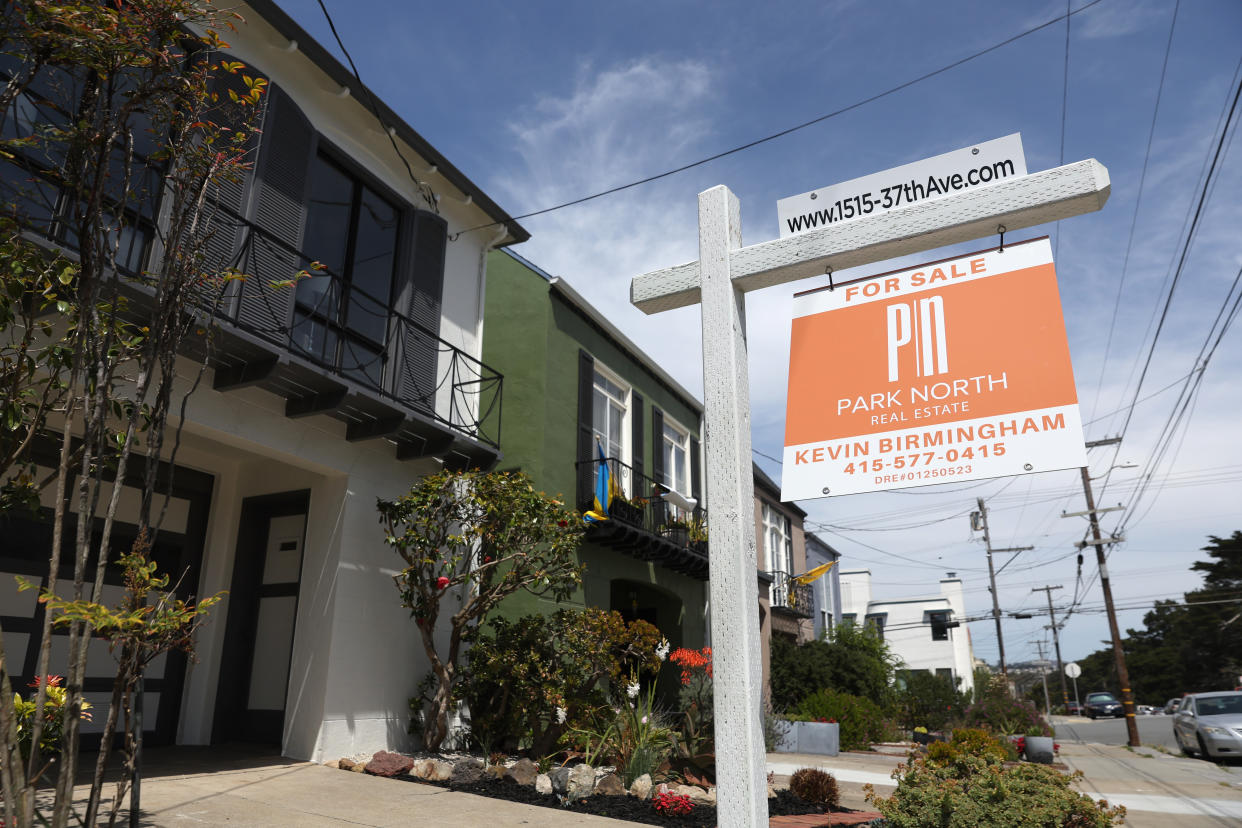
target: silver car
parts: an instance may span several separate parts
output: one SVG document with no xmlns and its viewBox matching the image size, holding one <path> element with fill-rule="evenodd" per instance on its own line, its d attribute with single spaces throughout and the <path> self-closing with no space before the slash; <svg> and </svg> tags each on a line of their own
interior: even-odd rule
<svg viewBox="0 0 1242 828">
<path fill-rule="evenodd" d="M 1242 757 L 1242 692 L 1229 691 L 1190 694 L 1184 697 L 1173 719 L 1174 735 L 1180 749 L 1186 754 L 1197 753 L 1203 758 Z"/>
</svg>

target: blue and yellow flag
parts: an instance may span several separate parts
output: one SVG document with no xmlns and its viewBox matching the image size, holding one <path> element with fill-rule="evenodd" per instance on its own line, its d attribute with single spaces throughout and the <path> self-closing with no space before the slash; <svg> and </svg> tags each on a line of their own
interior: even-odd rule
<svg viewBox="0 0 1242 828">
<path fill-rule="evenodd" d="M 618 494 L 618 489 L 600 442 L 597 439 L 598 468 L 593 509 L 585 513 L 584 518 L 587 523 L 609 520 L 608 510 L 614 497 Z"/>
</svg>

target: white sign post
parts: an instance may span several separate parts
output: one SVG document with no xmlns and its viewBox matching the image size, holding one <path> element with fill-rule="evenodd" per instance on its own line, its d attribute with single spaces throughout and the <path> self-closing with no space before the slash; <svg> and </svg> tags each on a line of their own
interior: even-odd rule
<svg viewBox="0 0 1242 828">
<path fill-rule="evenodd" d="M 724 828 L 768 826 L 765 753 L 762 735 L 762 690 L 744 298 L 747 291 L 824 274 L 826 266 L 838 270 L 991 235 L 1002 225 L 1011 231 L 1101 209 L 1110 194 L 1107 170 L 1093 159 L 1054 169 L 958 193 L 749 247 L 741 247 L 740 202 L 721 185 L 699 194 L 699 261 L 639 276 L 631 282 L 631 302 L 648 314 L 702 302 L 707 507 L 711 520 L 710 565 L 710 599 L 715 685 L 715 727 L 718 825 Z"/>
</svg>

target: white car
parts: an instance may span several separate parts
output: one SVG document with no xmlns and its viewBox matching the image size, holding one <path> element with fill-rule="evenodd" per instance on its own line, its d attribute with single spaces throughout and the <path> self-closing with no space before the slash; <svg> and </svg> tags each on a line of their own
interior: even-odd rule
<svg viewBox="0 0 1242 828">
<path fill-rule="evenodd" d="M 1188 755 L 1198 753 L 1201 758 L 1222 758 L 1242 756 L 1242 692 L 1233 691 L 1188 694 L 1184 697 L 1173 720 L 1174 735 L 1180 749 Z"/>
</svg>

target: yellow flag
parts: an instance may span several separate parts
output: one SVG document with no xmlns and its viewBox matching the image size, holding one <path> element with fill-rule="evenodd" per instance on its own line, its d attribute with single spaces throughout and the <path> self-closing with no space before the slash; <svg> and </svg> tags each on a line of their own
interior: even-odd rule
<svg viewBox="0 0 1242 828">
<path fill-rule="evenodd" d="M 792 577 L 792 580 L 800 584 L 806 585 L 810 584 L 829 571 L 836 561 L 833 561 L 816 567 L 800 575 Z"/>
</svg>

